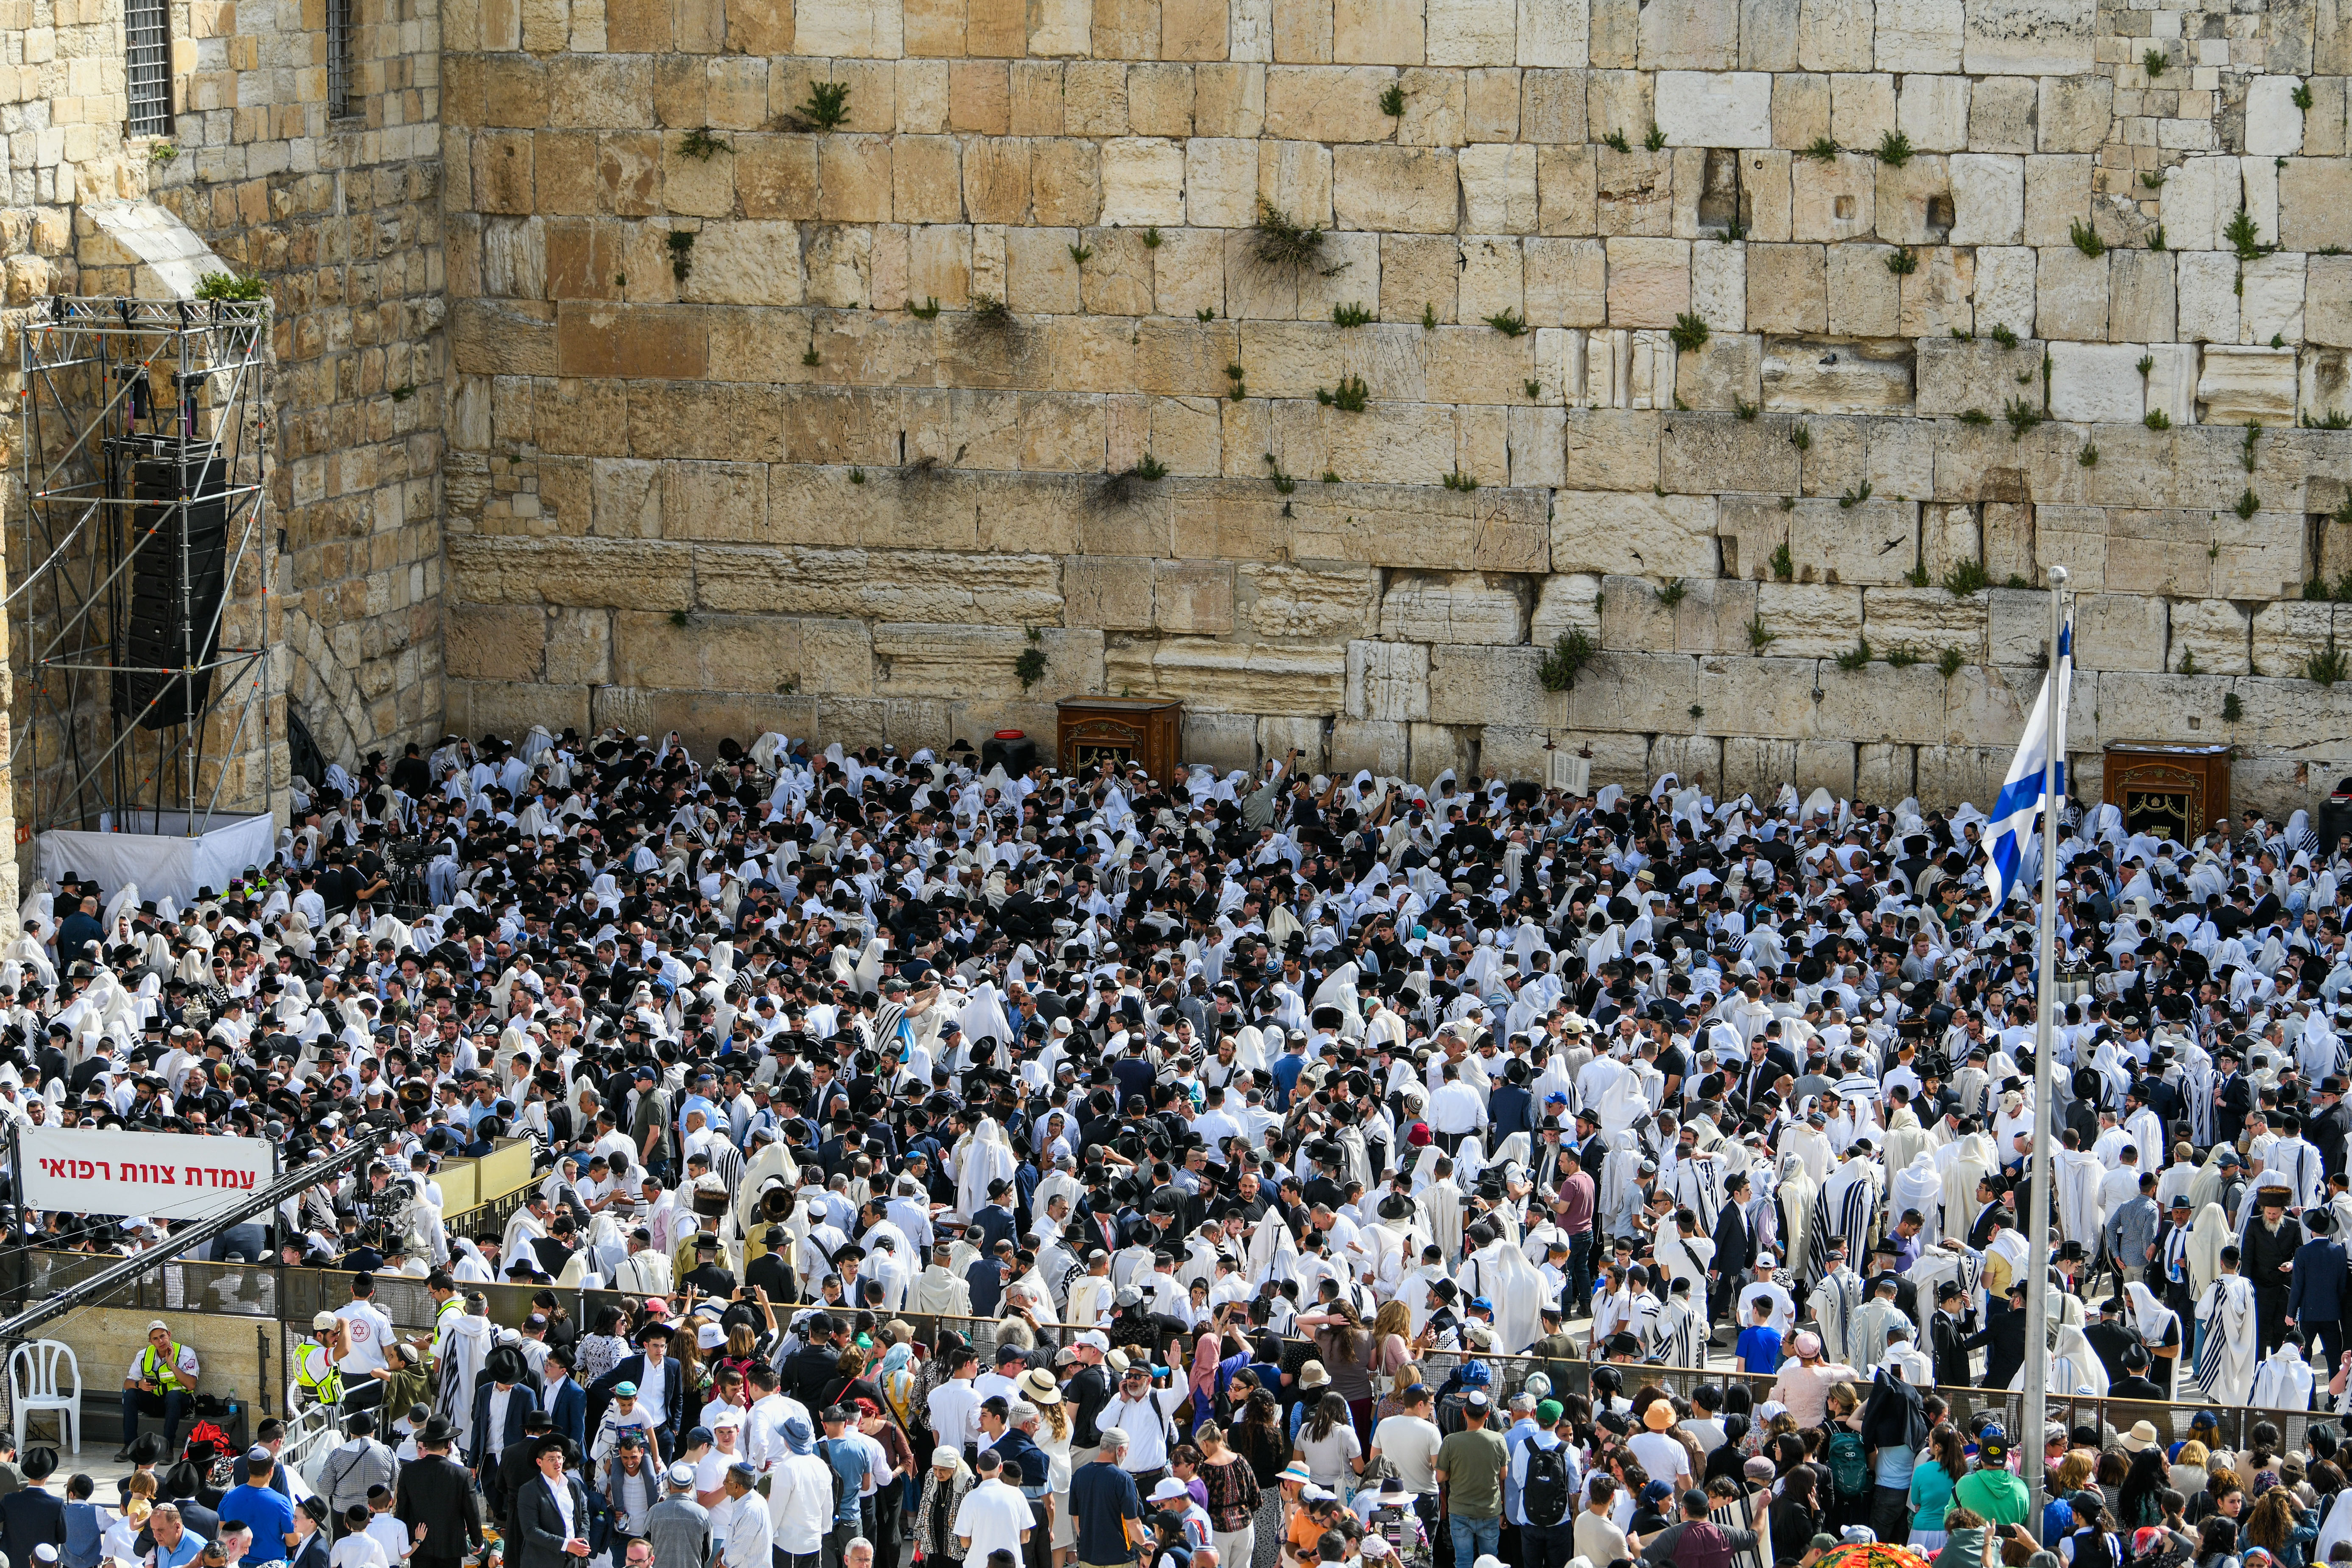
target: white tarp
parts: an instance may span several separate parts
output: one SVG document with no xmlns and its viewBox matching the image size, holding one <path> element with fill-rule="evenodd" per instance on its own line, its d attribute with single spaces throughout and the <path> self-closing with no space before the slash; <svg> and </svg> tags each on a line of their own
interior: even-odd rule
<svg viewBox="0 0 2352 1568">
<path fill-rule="evenodd" d="M 218 893 L 248 866 L 266 866 L 276 853 L 274 820 L 268 815 L 241 816 L 214 815 L 206 831 L 194 837 L 184 835 L 185 813 L 141 814 L 132 819 L 142 831 L 92 832 L 59 829 L 40 833 L 37 840 L 37 873 L 54 889 L 68 874 L 94 879 L 107 895 L 127 883 L 136 883 L 143 900 L 170 898 L 185 906 L 202 887 Z"/>
<path fill-rule="evenodd" d="M 266 1188 L 275 1176 L 277 1146 L 267 1140 L 102 1130 L 21 1127 L 18 1131 L 24 1202 L 43 1211 L 195 1220 L 220 1212 L 236 1200 Z"/>
</svg>

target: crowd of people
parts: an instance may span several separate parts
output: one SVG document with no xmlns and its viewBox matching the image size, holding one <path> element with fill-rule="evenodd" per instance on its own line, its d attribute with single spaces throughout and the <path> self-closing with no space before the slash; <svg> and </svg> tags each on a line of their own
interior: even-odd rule
<svg viewBox="0 0 2352 1568">
<path fill-rule="evenodd" d="M 236 1254 L 353 1269 L 352 1304 L 320 1317 L 294 1369 L 303 1394 L 346 1411 L 359 1473 L 320 1488 L 331 1541 L 400 1511 L 414 1454 L 465 1475 L 467 1506 L 402 1552 L 448 1568 L 491 1531 L 517 1551 L 677 1568 L 690 1520 L 726 1568 L 958 1560 L 977 1568 L 1410 1562 L 1801 1561 L 1846 1531 L 1985 1559 L 2042 1549 L 2112 1568 L 2157 1547 L 2206 1559 L 2224 1517 L 2284 1568 L 2307 1568 L 2339 1476 L 2329 1454 L 2086 1428 L 2044 1435 L 2068 1520 L 2007 1518 L 2026 1456 L 1934 1389 L 2019 1386 L 2032 1271 L 2048 1269 L 2050 1392 L 2303 1411 L 2344 1401 L 2351 1298 L 2344 870 L 2352 847 L 2250 813 L 2185 845 L 2133 830 L 2110 805 L 2071 811 L 2059 853 L 2053 1104 L 2035 1106 L 2034 877 L 1998 909 L 1984 888 L 1981 813 L 1779 794 L 1720 799 L 1674 776 L 1585 796 L 1503 781 L 1311 775 L 1292 757 L 1158 781 L 1118 763 L 1009 775 L 970 751 L 821 750 L 772 734 L 698 757 L 675 737 L 531 732 L 338 768 L 299 798 L 278 860 L 182 907 L 74 880 L 33 896 L 0 963 L 0 1116 L 274 1138 L 299 1162 L 380 1134 L 373 1162 L 287 1203 Z M 530 1139 L 543 1174 L 505 1225 L 446 1224 L 436 1163 Z M 48 1213 L 26 1226 L 55 1247 L 171 1247 L 165 1225 Z M 178 1425 L 169 1329 L 126 1381 L 124 1411 Z M 384 1277 L 423 1281 L 438 1323 L 412 1342 L 372 1302 Z M 2047 1236 L 2031 1236 L 2027 1160 L 2039 1125 L 2056 1134 Z M 481 1285 L 536 1288 L 528 1321 L 494 1323 Z M 585 1287 L 633 1301 L 574 1320 Z M 2263 1507 L 2312 1533 L 2270 1545 Z"/>
</svg>

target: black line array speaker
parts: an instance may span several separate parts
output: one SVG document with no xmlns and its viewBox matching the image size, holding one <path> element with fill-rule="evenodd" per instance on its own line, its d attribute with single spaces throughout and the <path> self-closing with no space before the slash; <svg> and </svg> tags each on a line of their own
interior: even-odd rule
<svg viewBox="0 0 2352 1568">
<path fill-rule="evenodd" d="M 152 672 L 210 663 L 217 644 L 216 618 L 224 597 L 226 555 L 227 469 L 216 443 L 134 437 L 111 442 L 116 493 L 141 503 L 130 509 L 130 543 L 137 548 L 127 570 L 124 621 L 116 630 L 112 702 L 114 713 L 151 731 L 183 725 L 206 707 L 214 673 L 206 668 L 187 679 Z"/>
</svg>

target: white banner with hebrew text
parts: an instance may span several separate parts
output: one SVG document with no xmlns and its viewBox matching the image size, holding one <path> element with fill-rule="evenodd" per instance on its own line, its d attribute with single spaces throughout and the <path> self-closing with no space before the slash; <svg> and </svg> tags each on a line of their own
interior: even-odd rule
<svg viewBox="0 0 2352 1568">
<path fill-rule="evenodd" d="M 18 1131 L 23 1199 L 32 1208 L 44 1211 L 183 1220 L 206 1217 L 268 1186 L 276 1175 L 276 1146 L 267 1140 L 107 1130 L 22 1128 Z"/>
</svg>

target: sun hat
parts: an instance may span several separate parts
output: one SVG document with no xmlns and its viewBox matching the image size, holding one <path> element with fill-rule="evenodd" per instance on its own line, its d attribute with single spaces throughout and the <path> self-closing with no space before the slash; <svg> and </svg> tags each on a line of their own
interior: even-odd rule
<svg viewBox="0 0 2352 1568">
<path fill-rule="evenodd" d="M 1298 1385 L 1303 1389 L 1318 1388 L 1327 1385 L 1330 1380 L 1328 1373 L 1320 1360 L 1307 1360 L 1301 1367 L 1298 1373 Z"/>
<path fill-rule="evenodd" d="M 1664 1432 L 1675 1424 L 1674 1411 L 1669 1402 L 1664 1399 L 1654 1401 L 1645 1408 L 1643 1415 L 1644 1426 L 1651 1432 Z"/>
<path fill-rule="evenodd" d="M 1051 1371 L 1039 1366 L 1024 1373 L 1016 1384 L 1021 1395 L 1035 1405 L 1051 1405 L 1062 1403 L 1064 1397 Z"/>
</svg>

